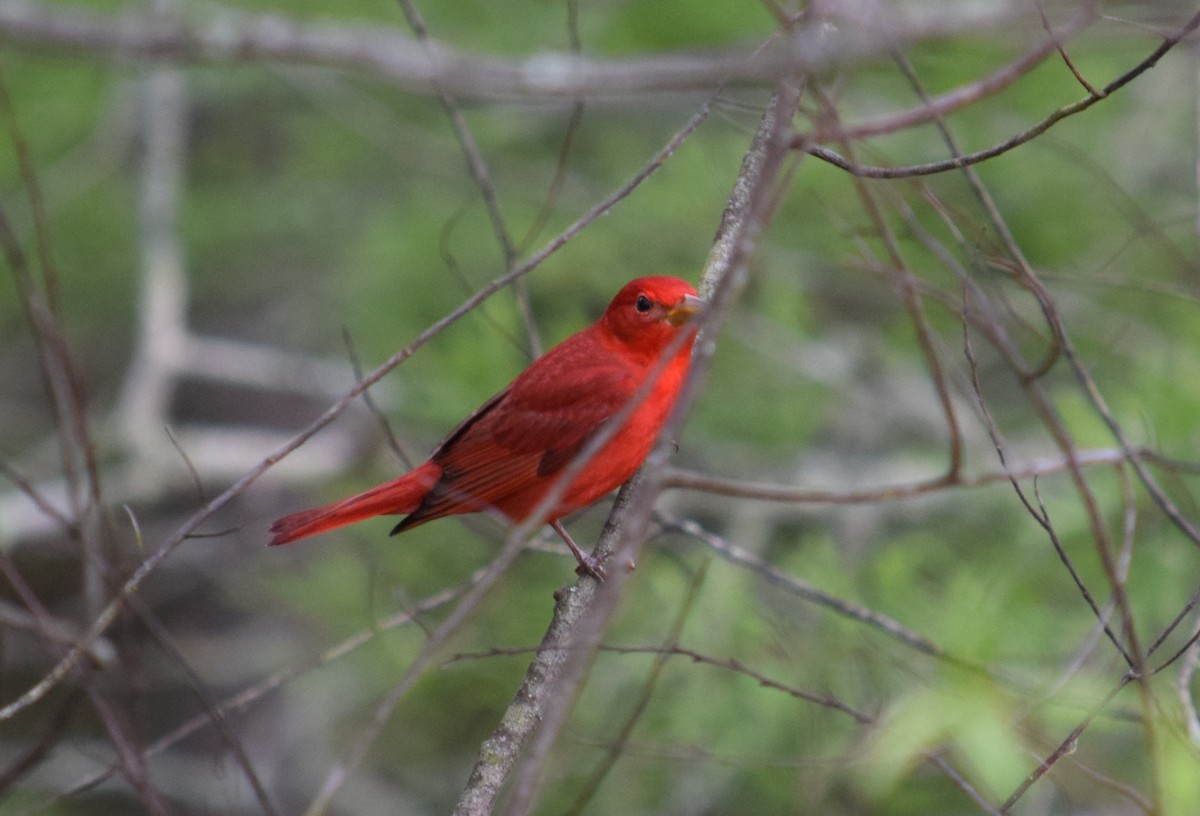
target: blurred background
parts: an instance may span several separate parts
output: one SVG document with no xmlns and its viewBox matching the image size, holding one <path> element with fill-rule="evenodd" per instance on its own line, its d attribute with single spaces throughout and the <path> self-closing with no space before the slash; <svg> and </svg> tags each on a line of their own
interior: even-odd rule
<svg viewBox="0 0 1200 816">
<path fill-rule="evenodd" d="M 401 2 L 35 2 L 0 2 L 0 524 L 0 706 L 0 814 L 448 813 L 519 683 L 575 563 L 550 535 L 537 538 L 439 649 L 430 667 L 396 690 L 430 635 L 498 551 L 506 530 L 487 518 L 446 519 L 391 539 L 386 518 L 268 551 L 266 528 L 275 517 L 392 479 L 545 349 L 594 320 L 624 281 L 646 274 L 698 277 L 773 82 L 739 58 L 826 24 L 836 57 L 805 76 L 797 141 L 897 177 L 865 179 L 799 148 L 788 162 L 743 294 L 727 313 L 710 376 L 681 436 L 651 537 L 566 726 L 540 766 L 536 813 L 1112 814 L 1200 812 L 1200 726 L 1196 714 L 1200 361 L 1197 180 L 1195 9 L 1184 3 L 869 3 Z M 427 331 L 649 167 L 648 177 L 521 278 L 432 335 Z M 628 88 L 603 81 L 566 93 L 512 79 L 573 54 L 631 69 Z M 376 368 L 400 353 L 400 365 L 279 463 L 266 462 Z M 417 76 L 422 32 L 465 59 L 437 85 Z M 99 619 L 83 660 L 43 694 L 22 700 Z M 1025 137 L 966 171 L 918 173 L 911 168 L 1001 146 Z M 567 525 L 589 549 L 609 510 L 605 500 Z M 671 74 L 665 61 L 685 57 L 720 72 Z M 710 101 L 711 111 L 665 159 L 659 154 Z M 138 587 L 110 620 L 100 617 L 135 574 Z"/>
</svg>

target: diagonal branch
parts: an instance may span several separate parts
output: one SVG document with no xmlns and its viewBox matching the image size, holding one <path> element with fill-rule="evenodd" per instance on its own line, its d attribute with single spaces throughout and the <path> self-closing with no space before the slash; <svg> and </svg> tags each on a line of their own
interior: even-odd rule
<svg viewBox="0 0 1200 816">
<path fill-rule="evenodd" d="M 535 801 L 538 771 L 566 719 L 596 648 L 629 578 L 629 571 L 617 568 L 601 586 L 586 578 L 559 593 L 552 621 L 514 699 L 494 732 L 481 746 L 480 755 L 454 812 L 458 816 L 492 813 L 503 786 L 508 782 L 520 755 L 528 746 L 529 754 L 522 775 L 516 779 L 509 813 L 527 813 Z M 632 562 L 645 533 L 654 500 L 663 487 L 665 466 L 674 440 L 707 370 L 714 348 L 712 340 L 725 310 L 747 275 L 746 265 L 773 201 L 772 186 L 788 152 L 786 141 L 800 94 L 793 89 L 780 92 L 767 110 L 739 174 L 705 270 L 702 291 L 712 294 L 688 384 L 656 447 L 637 476 L 622 489 L 597 546 L 595 555 L 618 554 L 618 563 Z"/>
</svg>

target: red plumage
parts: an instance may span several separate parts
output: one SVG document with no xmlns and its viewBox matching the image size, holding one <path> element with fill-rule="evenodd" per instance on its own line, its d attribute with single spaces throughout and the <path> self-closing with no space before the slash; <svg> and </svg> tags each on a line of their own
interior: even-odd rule
<svg viewBox="0 0 1200 816">
<path fill-rule="evenodd" d="M 622 288 L 596 323 L 572 336 L 542 356 L 453 430 L 424 464 L 405 475 L 353 497 L 279 519 L 271 527 L 271 545 L 279 545 L 378 515 L 407 514 L 392 533 L 452 514 L 494 510 L 514 522 L 526 521 L 562 473 L 600 428 L 638 398 L 612 437 L 582 468 L 543 519 L 551 523 L 607 494 L 632 476 L 650 450 L 679 393 L 688 370 L 695 328 L 689 319 L 704 306 L 691 285 L 678 278 L 660 276 L 635 279 Z M 641 395 L 638 390 L 653 376 L 653 381 Z"/>
</svg>

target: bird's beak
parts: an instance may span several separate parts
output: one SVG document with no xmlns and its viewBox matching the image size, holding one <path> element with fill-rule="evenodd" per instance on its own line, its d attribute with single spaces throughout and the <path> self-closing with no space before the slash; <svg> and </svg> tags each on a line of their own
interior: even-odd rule
<svg viewBox="0 0 1200 816">
<path fill-rule="evenodd" d="M 702 313 L 707 305 L 706 301 L 694 295 L 685 295 L 685 296 L 666 313 L 666 319 L 674 326 L 680 326 L 686 323 L 694 316 Z"/>
</svg>

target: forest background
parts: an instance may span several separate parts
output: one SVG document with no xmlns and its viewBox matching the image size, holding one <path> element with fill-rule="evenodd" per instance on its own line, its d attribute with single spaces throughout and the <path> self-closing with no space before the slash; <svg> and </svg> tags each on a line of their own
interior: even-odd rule
<svg viewBox="0 0 1200 816">
<path fill-rule="evenodd" d="M 1185 3 L 999 2 L 470 2 L 442 0 L 3 2 L 0 6 L 0 712 L 0 814 L 550 813 L 1101 814 L 1200 812 L 1198 441 L 1200 386 L 1197 9 Z M 384 519 L 276 550 L 264 547 L 271 519 L 393 478 L 544 349 L 593 320 L 625 280 L 663 273 L 694 280 L 712 300 L 686 402 L 636 487 L 623 493 L 601 545 L 617 551 L 604 586 L 579 578 L 555 537 L 536 532 L 531 547 L 488 518 L 440 521 L 391 540 Z M 611 505 L 606 501 L 568 523 L 580 543 L 596 543 Z"/>
</svg>

